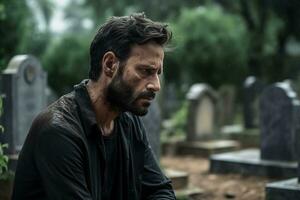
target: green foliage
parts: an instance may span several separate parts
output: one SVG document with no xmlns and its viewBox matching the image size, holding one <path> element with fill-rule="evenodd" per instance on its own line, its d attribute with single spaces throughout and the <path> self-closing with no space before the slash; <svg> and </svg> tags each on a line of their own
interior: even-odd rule
<svg viewBox="0 0 300 200">
<path fill-rule="evenodd" d="M 166 80 L 172 80 L 172 77 L 180 77 L 179 84 L 182 80 L 189 83 L 200 82 L 206 82 L 214 86 L 218 86 L 225 83 L 232 83 L 236 84 L 240 82 L 244 75 L 246 70 L 248 43 L 246 30 L 239 16 L 226 13 L 219 7 L 215 5 L 210 5 L 191 9 L 183 9 L 177 21 L 172 26 L 176 42 L 176 48 L 172 58 L 170 55 L 167 59 L 167 65 L 172 64 L 166 68 Z"/>
<path fill-rule="evenodd" d="M 162 137 L 163 137 L 162 140 L 170 140 L 170 138 L 179 139 L 183 139 L 185 135 L 186 127 L 186 123 L 188 106 L 188 102 L 186 101 L 184 101 L 181 107 L 173 114 L 172 115 L 169 120 L 165 123 L 163 132 Z"/>
<path fill-rule="evenodd" d="M 268 24 L 265 28 L 265 34 L 264 38 L 265 38 L 263 45 L 263 49 L 262 54 L 265 58 L 269 58 L 268 57 L 276 54 L 278 43 L 278 34 L 283 27 L 284 26 L 283 21 L 273 15 L 270 15 L 269 18 Z"/>
<path fill-rule="evenodd" d="M 1 144 L 0 142 L 0 179 L 2 179 L 7 176 L 6 175 L 8 171 L 8 156 L 4 155 L 4 149 L 8 147 L 8 144 Z M 3 105 L 2 98 L 0 98 L 0 116 L 2 113 L 2 107 Z M 3 126 L 1 124 L 0 126 L 0 134 L 2 134 L 4 130 Z"/>
<path fill-rule="evenodd" d="M 48 82 L 51 87 L 60 95 L 71 90 L 74 84 L 79 83 L 82 79 L 87 77 L 87 73 L 89 68 L 89 51 L 90 35 L 85 35 L 67 34 L 60 38 L 57 38 L 50 43 L 48 48 L 45 54 L 42 58 L 42 62 L 45 69 L 48 73 Z"/>
<path fill-rule="evenodd" d="M 22 42 L 26 36 L 25 32 L 27 32 L 28 28 L 32 22 L 30 16 L 29 10 L 27 6 L 25 1 L 20 1 L 2 0 L 0 3 L 0 39 L 1 37 L 0 44 L 0 70 L 4 68 L 8 62 L 10 58 L 20 50 L 20 46 Z"/>
</svg>

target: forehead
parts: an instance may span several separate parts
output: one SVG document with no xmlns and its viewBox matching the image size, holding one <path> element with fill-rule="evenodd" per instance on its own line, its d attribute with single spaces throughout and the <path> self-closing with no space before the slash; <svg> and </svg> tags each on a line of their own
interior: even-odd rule
<svg viewBox="0 0 300 200">
<path fill-rule="evenodd" d="M 161 67 L 164 56 L 164 52 L 163 47 L 155 43 L 145 43 L 147 44 L 139 45 L 134 45 L 131 49 L 130 56 L 129 54 L 128 62 L 139 62 L 139 63 L 155 65 L 157 67 Z"/>
</svg>

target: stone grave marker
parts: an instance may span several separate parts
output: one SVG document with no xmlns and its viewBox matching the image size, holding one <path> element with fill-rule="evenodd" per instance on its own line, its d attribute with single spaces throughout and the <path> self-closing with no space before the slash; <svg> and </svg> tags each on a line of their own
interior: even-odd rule
<svg viewBox="0 0 300 200">
<path fill-rule="evenodd" d="M 200 83 L 192 85 L 188 93 L 187 94 L 187 98 L 189 102 L 188 108 L 187 121 L 187 128 L 186 141 L 181 142 L 177 143 L 177 148 L 176 150 L 178 154 L 190 154 L 198 156 L 207 157 L 211 155 L 211 154 L 234 150 L 240 145 L 236 142 L 231 140 L 220 140 L 218 137 L 218 120 L 217 116 L 219 111 L 218 110 L 218 98 L 217 94 L 209 85 Z"/>
<path fill-rule="evenodd" d="M 296 108 L 299 102 L 296 92 L 292 88 L 290 82 L 281 82 L 272 85 L 266 88 L 262 94 L 260 101 L 260 121 L 261 139 L 260 143 L 261 153 L 261 158 L 267 160 L 290 161 L 296 161 L 296 144 L 295 146 L 296 139 L 295 130 L 297 125 L 295 116 Z"/>
<path fill-rule="evenodd" d="M 215 91 L 211 87 L 206 84 L 193 84 L 187 94 L 187 98 L 189 102 L 188 114 L 187 121 L 187 141 L 191 141 L 200 140 L 206 138 L 213 138 L 216 130 L 217 116 L 217 95 Z"/>
<path fill-rule="evenodd" d="M 157 159 L 161 158 L 160 157 L 160 141 L 161 121 L 161 112 L 157 100 L 155 100 L 151 105 L 148 112 L 145 116 L 141 118 L 147 133 L 148 139 L 150 144 Z"/>
<path fill-rule="evenodd" d="M 24 142 L 34 117 L 46 106 L 46 98 L 45 91 L 47 80 L 47 74 L 42 70 L 41 65 L 35 57 L 27 55 L 18 55 L 13 57 L 6 68 L 1 75 L 1 92 L 5 97 L 3 102 L 4 112 L 1 119 L 2 123 L 5 128 L 5 132 L 0 139 L 2 143 L 8 143 L 9 145 L 8 154 L 15 154 L 20 151 Z"/>
<path fill-rule="evenodd" d="M 243 104 L 244 124 L 245 128 L 257 128 L 259 125 L 259 97 L 264 88 L 264 84 L 254 76 L 250 76 L 245 79 L 243 87 Z"/>
<path fill-rule="evenodd" d="M 59 97 L 48 85 L 45 89 L 45 93 L 47 102 L 47 105 L 49 105 L 53 103 L 54 102 L 59 99 Z"/>
<path fill-rule="evenodd" d="M 266 199 L 268 200 L 279 199 L 283 199 L 296 200 L 300 199 L 300 147 L 300 103 L 296 101 L 294 104 L 294 115 L 296 119 L 295 128 L 295 139 L 296 149 L 297 155 L 296 155 L 298 163 L 298 170 L 297 177 L 291 179 L 273 182 L 266 185 Z"/>
<path fill-rule="evenodd" d="M 235 100 L 236 92 L 234 86 L 228 85 L 223 85 L 225 86 L 221 86 L 218 91 L 219 95 L 219 106 L 220 110 L 219 119 L 219 123 L 221 126 L 228 125 L 232 125 L 234 120 L 235 108 Z"/>
<path fill-rule="evenodd" d="M 296 134 L 298 131 L 299 121 L 300 113 L 299 115 L 300 103 L 296 95 L 289 82 L 280 82 L 267 87 L 262 93 L 260 99 L 260 120 L 261 142 L 260 149 L 249 149 L 222 154 L 214 155 L 210 158 L 210 171 L 216 173 L 239 173 L 247 175 L 253 175 L 270 177 L 275 178 L 290 178 L 296 176 L 298 168 L 297 163 L 296 140 Z"/>
<path fill-rule="evenodd" d="M 297 180 L 300 188 L 300 105 L 298 105 L 297 108 L 296 114 L 295 114 L 298 121 L 296 127 L 296 147 L 298 167 L 298 171 Z"/>
<path fill-rule="evenodd" d="M 165 85 L 165 87 L 163 87 L 162 86 L 163 92 L 158 93 L 161 94 L 163 97 L 163 99 L 161 103 L 162 107 L 161 106 L 162 112 L 162 117 L 165 118 L 169 118 L 175 110 L 177 110 L 180 104 L 177 97 L 176 92 L 177 88 L 175 84 L 172 83 L 170 84 Z M 161 80 L 162 84 L 164 83 Z"/>
</svg>

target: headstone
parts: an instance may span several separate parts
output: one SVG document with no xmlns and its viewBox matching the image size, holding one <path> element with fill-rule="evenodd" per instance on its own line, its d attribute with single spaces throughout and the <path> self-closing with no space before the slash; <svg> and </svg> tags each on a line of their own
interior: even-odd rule
<svg viewBox="0 0 300 200">
<path fill-rule="evenodd" d="M 297 133 L 297 137 L 296 135 L 297 140 L 295 141 L 297 141 L 296 144 L 297 148 L 296 149 L 297 153 L 298 169 L 298 173 L 297 177 L 299 186 L 300 184 L 300 145 L 299 147 L 300 143 L 300 123 L 298 123 L 298 129 L 296 133 Z M 300 107 L 298 111 L 299 116 L 300 118 Z"/>
<path fill-rule="evenodd" d="M 45 93 L 47 101 L 47 105 L 49 105 L 56 101 L 57 99 L 58 101 L 59 96 L 55 94 L 55 93 L 48 85 L 45 89 Z"/>
<path fill-rule="evenodd" d="M 296 111 L 300 104 L 296 92 L 292 88 L 289 82 L 280 82 L 272 85 L 266 88 L 263 92 L 261 96 L 260 103 L 260 113 L 261 147 L 261 158 L 267 160 L 290 161 L 296 161 L 296 137 L 295 133 L 297 124 Z"/>
<path fill-rule="evenodd" d="M 296 200 L 300 199 L 300 167 L 299 163 L 300 159 L 300 111 L 300 106 L 299 104 L 294 106 L 295 110 L 296 126 L 296 132 L 295 130 L 296 135 L 295 140 L 296 138 L 296 148 L 298 164 L 298 170 L 297 177 L 295 178 L 269 183 L 266 186 L 266 200 L 287 199 L 292 200 Z"/>
<path fill-rule="evenodd" d="M 159 106 L 157 100 L 155 100 L 151 105 L 148 112 L 145 116 L 141 118 L 145 127 L 149 142 L 152 149 L 157 159 L 161 158 L 160 157 L 160 141 L 161 121 L 161 114 Z"/>
<path fill-rule="evenodd" d="M 257 128 L 259 124 L 259 97 L 264 88 L 264 84 L 254 76 L 250 76 L 245 79 L 243 89 L 243 104 L 244 124 L 245 128 Z"/>
<path fill-rule="evenodd" d="M 249 149 L 211 156 L 210 161 L 211 165 L 209 170 L 214 173 L 237 173 L 249 175 L 254 175 L 278 178 L 289 178 L 296 177 L 299 172 L 297 161 L 297 155 L 296 146 L 299 145 L 299 138 L 296 137 L 299 131 L 300 113 L 300 103 L 296 95 L 289 82 L 280 82 L 272 85 L 266 88 L 261 95 L 260 102 L 260 118 L 261 144 L 260 149 Z M 285 182 L 278 184 L 284 187 L 289 187 L 293 189 L 295 180 L 291 181 Z M 277 188 L 273 184 L 268 188 Z M 291 199 L 289 198 L 281 198 L 284 199 Z"/>
<path fill-rule="evenodd" d="M 205 84 L 193 84 L 187 94 L 187 98 L 189 102 L 188 114 L 187 121 L 187 141 L 191 141 L 200 140 L 204 138 L 213 138 L 216 130 L 217 116 L 217 95 L 215 91 L 209 86 Z"/>
<path fill-rule="evenodd" d="M 35 57 L 27 55 L 19 55 L 12 58 L 7 67 L 1 75 L 1 93 L 5 96 L 4 101 L 4 112 L 1 119 L 2 123 L 5 128 L 5 133 L 1 135 L 0 142 L 9 144 L 8 154 L 14 154 L 19 152 L 24 142 L 34 117 L 46 106 L 46 101 L 45 90 L 47 79 L 47 74 L 43 71 L 39 62 Z"/>
<path fill-rule="evenodd" d="M 162 111 L 163 109 L 162 116 L 164 118 L 169 118 L 178 108 L 180 104 L 180 103 L 178 100 L 176 93 L 177 88 L 175 84 L 171 83 L 166 85 L 165 86 L 163 89 L 163 93 L 161 93 L 163 96 L 162 105 Z"/>
<path fill-rule="evenodd" d="M 219 119 L 219 123 L 221 126 L 228 125 L 232 125 L 234 120 L 235 108 L 235 98 L 236 94 L 234 86 L 228 85 L 223 85 L 225 86 L 221 86 L 218 91 L 219 95 L 219 106 L 220 110 Z"/>
</svg>

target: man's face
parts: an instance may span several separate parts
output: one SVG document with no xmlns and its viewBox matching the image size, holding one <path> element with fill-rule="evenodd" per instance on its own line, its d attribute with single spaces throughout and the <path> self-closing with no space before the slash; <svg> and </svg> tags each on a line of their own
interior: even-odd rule
<svg viewBox="0 0 300 200">
<path fill-rule="evenodd" d="M 126 62 L 123 66 L 119 66 L 118 70 L 116 74 L 113 78 L 107 89 L 107 100 L 114 106 L 119 109 L 123 111 L 128 111 L 140 116 L 144 115 L 148 112 L 148 108 L 151 102 L 154 98 L 156 92 L 160 90 L 160 85 L 159 76 L 162 72 L 163 64 L 164 52 L 162 47 L 154 43 L 147 43 L 143 45 L 137 45 L 132 47 L 130 55 Z"/>
</svg>

